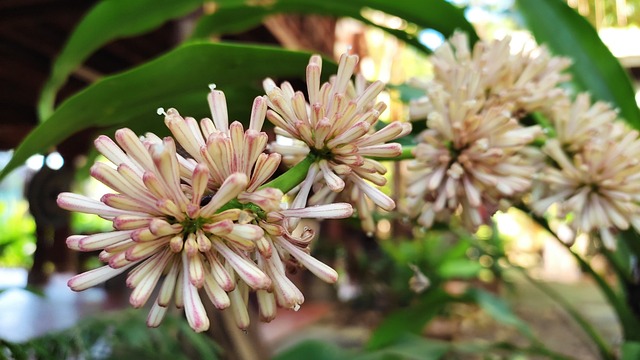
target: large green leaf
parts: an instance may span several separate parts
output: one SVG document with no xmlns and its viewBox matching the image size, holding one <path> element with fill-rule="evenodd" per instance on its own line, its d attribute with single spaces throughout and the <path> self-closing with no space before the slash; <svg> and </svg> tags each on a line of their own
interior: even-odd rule
<svg viewBox="0 0 640 360">
<path fill-rule="evenodd" d="M 49 119 L 42 123 L 24 139 L 5 168 L 0 173 L 0 179 L 32 155 L 42 152 L 83 129 L 98 128 L 107 129 L 127 126 L 139 133 L 146 131 L 158 132 L 160 136 L 165 133 L 162 117 L 155 114 L 158 107 L 176 107 L 182 114 L 197 117 L 209 116 L 206 102 L 207 84 L 212 83 L 225 92 L 229 106 L 230 119 L 248 119 L 253 98 L 261 93 L 261 81 L 266 77 L 290 77 L 303 78 L 309 54 L 289 51 L 270 47 L 204 43 L 190 43 L 182 46 L 155 60 L 123 73 L 104 78 L 61 104 Z M 335 72 L 335 64 L 326 61 L 324 74 Z"/>
<path fill-rule="evenodd" d="M 435 289 L 425 293 L 420 297 L 419 302 L 409 307 L 397 310 L 387 316 L 372 334 L 366 347 L 370 350 L 375 350 L 383 348 L 392 344 L 408 334 L 420 334 L 427 323 L 447 305 L 456 299 L 440 289 Z"/>
<path fill-rule="evenodd" d="M 475 302 L 495 320 L 506 325 L 512 326 L 519 330 L 524 335 L 531 339 L 533 338 L 533 333 L 526 323 L 515 314 L 511 310 L 508 304 L 502 299 L 486 291 L 479 289 L 470 289 L 467 293 Z"/>
<path fill-rule="evenodd" d="M 134 1 L 126 0 L 106 0 L 100 2 L 90 10 L 76 28 L 53 65 L 51 76 L 43 88 L 38 106 L 39 113 L 41 120 L 48 118 L 52 113 L 57 91 L 65 82 L 70 74 L 86 59 L 95 51 L 114 39 L 135 35 L 154 29 L 168 20 L 183 16 L 195 10 L 202 4 L 202 0 L 138 0 Z"/>
<path fill-rule="evenodd" d="M 528 26 L 540 43 L 546 43 L 553 52 L 559 55 L 568 56 L 574 61 L 570 70 L 576 83 L 581 90 L 589 91 L 597 98 L 611 103 L 620 109 L 620 114 L 631 126 L 640 129 L 640 111 L 636 103 L 633 89 L 627 74 L 618 61 L 603 43 L 595 30 L 586 19 L 579 15 L 562 0 L 517 0 L 516 4 Z"/>
<path fill-rule="evenodd" d="M 421 336 L 409 334 L 406 334 L 392 344 L 379 350 L 369 352 L 359 356 L 351 357 L 355 360 L 383 360 L 392 359 L 415 360 L 438 360 L 443 358 L 451 349 L 451 344 L 443 341 L 428 339 Z"/>
<path fill-rule="evenodd" d="M 628 341 L 627 341 L 623 343 L 622 348 L 622 355 L 621 359 L 624 360 L 630 360 L 639 359 L 640 357 L 640 342 Z"/>
<path fill-rule="evenodd" d="M 464 18 L 463 10 L 443 0 L 396 0 L 392 1 L 382 0 L 352 0 L 348 1 L 338 0 L 281 0 L 262 2 L 251 2 L 240 0 L 222 0 L 216 2 L 216 8 L 213 13 L 203 17 L 196 27 L 193 37 L 200 38 L 216 33 L 238 32 L 259 24 L 265 16 L 277 13 L 288 13 L 321 14 L 354 18 L 362 21 L 370 25 L 376 26 L 427 53 L 431 51 L 417 41 L 417 30 L 429 28 L 440 31 L 445 37 L 449 36 L 457 29 L 468 33 L 472 41 L 478 40 L 473 26 Z M 381 11 L 389 15 L 396 16 L 416 26 L 408 26 L 403 29 L 393 29 L 370 20 L 362 12 L 367 9 Z"/>
<path fill-rule="evenodd" d="M 343 350 L 333 343 L 317 340 L 306 340 L 301 342 L 300 342 L 278 354 L 272 359 L 277 360 L 295 360 L 299 359 L 314 360 L 332 360 L 345 359 L 350 357 L 347 351 Z"/>
</svg>

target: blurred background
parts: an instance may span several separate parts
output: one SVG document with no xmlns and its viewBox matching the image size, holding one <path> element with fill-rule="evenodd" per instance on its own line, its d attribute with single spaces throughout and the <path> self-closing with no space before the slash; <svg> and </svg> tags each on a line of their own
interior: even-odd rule
<svg viewBox="0 0 640 360">
<path fill-rule="evenodd" d="M 84 167 L 95 133 L 89 130 L 74 136 L 46 154 L 35 155 L 0 182 L 0 346 L 20 350 L 28 358 L 52 357 L 87 358 L 207 358 L 216 356 L 243 359 L 309 355 L 309 348 L 339 356 L 338 349 L 360 349 L 386 314 L 409 305 L 413 296 L 431 288 L 442 289 L 441 298 L 433 297 L 433 313 L 422 331 L 432 342 L 429 354 L 445 354 L 438 342 L 503 344 L 479 351 L 461 346 L 453 358 L 507 358 L 554 357 L 534 347 L 517 348 L 529 340 L 523 333 L 532 329 L 546 348 L 574 359 L 599 359 L 598 351 L 562 307 L 558 306 L 548 294 L 559 294 L 599 328 L 605 342 L 615 345 L 622 335 L 614 313 L 565 247 L 545 238 L 550 235 L 517 210 L 495 214 L 495 228 L 484 226 L 473 237 L 448 231 L 413 229 L 400 219 L 379 219 L 374 241 L 360 231 L 356 223 L 327 222 L 309 225 L 323 228 L 314 254 L 335 265 L 342 277 L 336 286 L 329 286 L 304 273 L 295 276 L 307 300 L 299 312 L 282 310 L 276 320 L 266 324 L 256 322 L 249 336 L 229 328 L 222 317 L 207 336 L 192 334 L 178 313 L 159 329 L 147 330 L 143 322 L 147 312 L 128 310 L 128 292 L 122 279 L 114 279 L 103 286 L 74 294 L 65 283 L 75 273 L 100 265 L 97 254 L 71 252 L 64 243 L 68 234 L 87 234 L 110 229 L 110 224 L 96 217 L 72 214 L 58 208 L 54 200 L 59 192 L 74 189 L 97 199 L 108 189 L 75 169 Z M 94 5 L 95 1 L 55 0 L 3 0 L 0 5 L 0 169 L 9 161 L 13 150 L 39 122 L 36 105 L 42 85 L 50 75 L 51 64 L 84 14 Z M 223 40 L 280 45 L 289 49 L 311 51 L 335 58 L 347 49 L 361 56 L 360 71 L 368 80 L 379 79 L 392 85 L 404 84 L 411 76 L 428 76 L 431 72 L 426 55 L 385 32 L 353 19 L 314 15 L 273 15 L 248 31 L 223 36 Z M 55 99 L 57 104 L 99 79 L 153 59 L 182 42 L 192 29 L 198 14 L 190 14 L 143 35 L 113 41 L 93 54 L 66 82 Z M 636 89 L 636 101 L 640 103 L 640 0 L 567 0 L 568 4 L 591 22 L 606 45 L 628 71 Z M 511 37 L 515 49 L 534 41 L 508 0 L 459 0 L 450 2 L 464 9 L 465 16 L 483 39 Z M 443 305 L 447 294 L 460 294 L 472 285 L 501 298 Z M 390 89 L 383 100 L 391 105 L 381 118 L 386 121 L 405 117 L 407 110 L 400 91 Z M 371 22 L 398 29 L 412 26 L 403 19 L 366 8 L 361 15 Z M 433 50 L 445 40 L 440 32 L 425 29 L 416 39 Z M 589 261 L 603 277 L 612 276 L 604 260 L 594 256 Z M 301 354 L 295 345 L 308 340 L 325 341 L 338 347 L 310 346 Z M 589 255 L 588 239 L 578 239 L 572 249 Z M 401 165 L 391 168 L 395 176 L 403 176 Z M 401 239 L 413 237 L 418 239 L 407 243 Z M 239 349 L 235 354 L 224 350 L 228 348 Z M 415 263 L 422 271 L 406 266 Z M 259 346 L 249 339 L 260 338 Z M 206 4 L 198 13 L 208 12 Z M 4 349 L 0 356 L 12 354 Z"/>
</svg>

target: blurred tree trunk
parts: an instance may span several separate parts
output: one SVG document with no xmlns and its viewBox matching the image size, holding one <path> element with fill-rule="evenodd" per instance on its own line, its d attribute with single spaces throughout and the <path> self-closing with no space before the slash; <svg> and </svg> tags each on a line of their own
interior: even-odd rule
<svg viewBox="0 0 640 360">
<path fill-rule="evenodd" d="M 273 15 L 264 20 L 264 25 L 284 47 L 295 50 L 303 50 L 319 52 L 333 58 L 335 39 L 335 33 L 336 19 L 332 17 L 313 15 L 304 16 L 302 15 Z"/>
</svg>

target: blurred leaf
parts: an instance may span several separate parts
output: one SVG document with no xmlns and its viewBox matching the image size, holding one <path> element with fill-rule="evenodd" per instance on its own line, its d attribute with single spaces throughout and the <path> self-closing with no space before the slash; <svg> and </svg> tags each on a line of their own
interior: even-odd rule
<svg viewBox="0 0 640 360">
<path fill-rule="evenodd" d="M 570 57 L 574 63 L 570 69 L 575 83 L 584 91 L 590 91 L 595 98 L 609 102 L 620 109 L 620 116 L 626 120 L 633 128 L 640 129 L 640 111 L 636 103 L 633 88 L 626 72 L 599 37 L 596 31 L 587 20 L 578 14 L 563 1 L 559 0 L 517 0 L 515 4 L 539 43 L 546 43 L 555 54 Z"/>
<path fill-rule="evenodd" d="M 622 355 L 621 360 L 635 360 L 640 359 L 640 342 L 634 341 L 627 341 L 622 344 Z"/>
<path fill-rule="evenodd" d="M 640 258 L 640 235 L 633 229 L 627 229 L 629 230 L 620 231 L 619 235 L 618 235 L 621 240 L 625 243 L 627 247 L 636 257 Z"/>
<path fill-rule="evenodd" d="M 53 64 L 51 76 L 44 86 L 41 95 L 38 106 L 40 120 L 48 119 L 53 112 L 56 93 L 75 69 L 95 51 L 111 41 L 120 38 L 140 34 L 154 29 L 171 19 L 181 17 L 195 10 L 202 4 L 202 0 L 138 0 L 134 1 L 124 0 L 111 0 L 100 2 L 89 11 L 74 30 L 62 51 Z"/>
<path fill-rule="evenodd" d="M 377 351 L 354 357 L 351 359 L 358 360 L 396 359 L 411 360 L 436 360 L 441 359 L 451 350 L 451 345 L 446 342 L 428 339 L 420 336 L 407 334 L 403 336 L 391 345 Z"/>
<path fill-rule="evenodd" d="M 211 339 L 208 335 L 201 333 L 197 333 L 192 330 L 187 322 L 181 321 L 177 324 L 180 328 L 181 332 L 185 339 L 190 345 L 191 349 L 198 354 L 197 358 L 215 360 L 219 358 L 218 354 L 222 354 L 223 349 Z"/>
<path fill-rule="evenodd" d="M 457 29 L 467 32 L 474 43 L 478 38 L 473 27 L 465 18 L 461 9 L 444 0 L 430 0 L 427 5 L 423 0 L 353 0 L 349 1 L 335 0 L 280 0 L 265 2 L 247 2 L 243 0 L 222 0 L 216 2 L 216 7 L 213 13 L 201 18 L 192 36 L 196 38 L 204 38 L 212 34 L 217 34 L 242 31 L 258 25 L 266 15 L 278 13 L 290 13 L 319 14 L 346 17 L 350 17 L 379 28 L 427 53 L 432 51 L 419 42 L 417 38 L 419 30 L 430 28 L 441 32 L 445 37 L 449 37 Z M 415 24 L 419 29 L 409 26 L 402 30 L 389 28 L 381 24 L 375 23 L 366 17 L 362 10 L 374 10 L 381 11 L 389 15 L 401 18 L 410 24 Z"/>
<path fill-rule="evenodd" d="M 346 351 L 331 343 L 325 342 L 318 340 L 305 340 L 285 350 L 281 353 L 272 358 L 274 360 L 296 360 L 300 359 L 311 360 L 337 360 L 351 358 Z"/>
<path fill-rule="evenodd" d="M 400 100 L 404 103 L 408 103 L 412 100 L 418 99 L 426 96 L 425 90 L 420 88 L 414 87 L 406 83 L 398 85 L 387 85 L 388 88 L 398 91 Z"/>
<path fill-rule="evenodd" d="M 474 288 L 469 290 L 467 293 L 477 304 L 495 320 L 504 324 L 514 327 L 529 338 L 531 339 L 533 335 L 528 325 L 512 312 L 507 303 L 503 300 L 483 290 Z"/>
<path fill-rule="evenodd" d="M 218 89 L 224 90 L 228 102 L 230 119 L 248 119 L 253 98 L 262 93 L 261 82 L 266 77 L 303 77 L 309 54 L 268 47 L 204 43 L 197 42 L 186 44 L 150 62 L 123 73 L 104 78 L 67 100 L 57 108 L 50 118 L 35 129 L 24 139 L 5 168 L 0 173 L 0 179 L 26 160 L 30 156 L 59 143 L 75 133 L 88 128 L 112 128 L 126 126 L 139 133 L 151 131 L 161 136 L 167 133 L 163 118 L 155 113 L 158 107 L 175 107 L 183 114 L 195 117 L 210 116 L 206 99 L 208 83 L 216 82 Z M 328 62 L 324 65 L 326 73 L 335 72 L 335 64 Z"/>
<path fill-rule="evenodd" d="M 446 261 L 438 266 L 437 271 L 438 275 L 445 279 L 458 278 L 467 279 L 476 277 L 483 268 L 477 261 L 473 261 L 468 259 L 454 259 L 452 260 Z"/>
<path fill-rule="evenodd" d="M 387 346 L 391 344 L 407 334 L 420 334 L 427 322 L 440 312 L 446 305 L 455 299 L 441 289 L 433 289 L 423 294 L 419 299 L 418 303 L 406 308 L 403 308 L 389 314 L 375 330 L 372 334 L 367 345 L 367 349 L 374 350 Z"/>
<path fill-rule="evenodd" d="M 485 359 L 492 359 L 496 358 L 505 359 L 529 359 L 529 355 L 536 359 L 563 360 L 572 360 L 572 358 L 566 356 L 555 352 L 547 348 L 541 344 L 533 344 L 527 347 L 523 347 L 507 342 L 495 342 L 478 341 L 474 342 L 456 342 L 452 343 L 452 358 L 467 358 L 471 356 L 479 358 L 479 354 L 483 354 Z M 509 357 L 505 357 L 505 352 L 509 353 Z"/>
<path fill-rule="evenodd" d="M 8 348 L 10 358 L 23 359 L 133 359 L 184 360 L 195 358 L 202 359 L 218 359 L 219 346 L 204 334 L 193 333 L 183 317 L 169 314 L 158 329 L 148 329 L 145 322 L 147 313 L 139 310 L 114 311 L 98 316 L 86 318 L 73 327 L 63 331 L 49 333 L 24 343 L 13 343 L 0 340 L 0 358 L 7 354 L 2 347 Z"/>
</svg>

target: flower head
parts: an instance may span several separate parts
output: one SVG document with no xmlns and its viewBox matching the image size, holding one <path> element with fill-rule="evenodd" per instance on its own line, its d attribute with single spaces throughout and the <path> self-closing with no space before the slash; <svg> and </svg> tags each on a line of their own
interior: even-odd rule
<svg viewBox="0 0 640 360">
<path fill-rule="evenodd" d="M 184 307 L 189 324 L 196 332 L 208 329 L 209 321 L 199 294 L 200 288 L 218 309 L 231 307 L 239 327 L 248 327 L 247 292 L 254 289 L 258 294 L 262 318 L 267 321 L 274 317 L 276 305 L 297 309 L 305 298 L 286 276 L 286 264 L 306 267 L 325 281 L 335 282 L 338 276 L 333 269 L 309 255 L 309 245 L 314 232 L 305 229 L 300 236 L 293 236 L 283 224 L 284 219 L 290 216 L 317 218 L 345 218 L 353 213 L 349 204 L 334 204 L 288 211 L 282 202 L 283 193 L 277 188 L 260 188 L 272 176 L 280 161 L 280 154 L 264 154 L 267 141 L 266 133 L 260 132 L 266 109 L 263 98 L 256 98 L 248 131 L 237 121 L 229 126 L 223 92 L 213 90 L 209 98 L 214 120 L 204 119 L 199 124 L 192 118 L 183 118 L 174 108 L 165 112 L 165 122 L 188 156 L 179 155 L 172 137 L 161 139 L 151 133 L 140 139 L 129 128 L 116 131 L 116 142 L 103 135 L 95 141 L 96 148 L 113 164 L 98 163 L 93 166 L 91 175 L 115 191 L 98 201 L 77 194 L 63 193 L 58 196 L 58 205 L 65 209 L 98 215 L 113 222 L 114 231 L 90 236 L 74 235 L 67 239 L 68 247 L 81 251 L 101 250 L 100 259 L 108 265 L 73 277 L 69 282 L 71 289 L 79 291 L 98 284 L 131 268 L 126 284 L 134 289 L 129 300 L 134 307 L 142 307 L 158 285 L 159 293 L 150 311 L 147 324 L 158 327 L 172 301 L 179 307 Z"/>
<path fill-rule="evenodd" d="M 543 150 L 550 160 L 542 173 L 538 178 L 533 195 L 532 209 L 539 214 L 543 214 L 552 204 L 557 204 L 557 216 L 562 217 L 569 213 L 573 214 L 571 225 L 574 230 L 587 233 L 592 232 L 598 233 L 605 246 L 612 248 L 616 246 L 611 229 L 625 230 L 631 226 L 640 232 L 640 141 L 637 131 L 631 130 L 620 121 L 610 121 L 616 118 L 616 112 L 603 103 L 596 103 L 591 106 L 587 95 L 579 95 L 566 111 L 556 110 L 556 117 L 552 119 L 556 129 L 557 137 L 546 141 Z"/>
<path fill-rule="evenodd" d="M 528 50 L 524 48 L 519 51 L 512 51 L 510 46 L 511 38 L 507 36 L 501 40 L 479 41 L 471 48 L 466 33 L 456 32 L 451 38 L 435 51 L 431 59 L 434 69 L 434 80 L 442 85 L 446 91 L 453 92 L 459 83 L 454 77 L 469 77 L 467 84 L 470 93 L 480 97 L 490 106 L 502 106 L 517 118 L 535 111 L 542 111 L 546 113 L 553 103 L 567 95 L 557 86 L 570 78 L 563 71 L 571 64 L 568 58 L 552 57 L 545 47 L 535 47 Z M 422 98 L 412 102 L 410 109 L 410 118 L 421 119 L 426 117 L 429 111 L 428 98 Z M 428 83 L 415 81 L 414 85 L 428 89 Z"/>
<path fill-rule="evenodd" d="M 627 129 L 618 124 L 613 127 L 609 125 L 615 123 L 618 116 L 617 112 L 607 103 L 599 101 L 592 104 L 588 93 L 582 93 L 577 95 L 576 99 L 572 101 L 568 98 L 564 98 L 554 103 L 551 108 L 549 119 L 555 131 L 556 138 L 562 146 L 566 146 L 569 150 L 574 151 L 581 149 L 585 144 L 593 139 L 602 137 L 602 131 L 610 132 L 605 136 L 616 136 L 620 134 Z"/>
<path fill-rule="evenodd" d="M 142 307 L 160 282 L 160 291 L 148 318 L 149 326 L 158 326 L 172 300 L 177 306 L 184 307 L 190 326 L 199 332 L 208 329 L 209 322 L 197 289 L 204 287 L 210 300 L 219 308 L 229 307 L 229 299 L 226 292 L 236 287 L 228 272 L 220 262 L 226 263 L 256 288 L 270 288 L 271 280 L 257 268 L 228 257 L 229 249 L 250 244 L 262 237 L 263 230 L 259 226 L 235 223 L 237 216 L 233 210 L 218 212 L 222 206 L 237 196 L 247 187 L 248 179 L 243 173 L 232 173 L 213 194 L 211 200 L 205 203 L 201 201 L 210 176 L 207 167 L 197 164 L 190 173 L 180 165 L 174 141 L 169 137 L 161 139 L 151 135 L 141 141 L 129 128 L 116 131 L 116 143 L 106 136 L 100 136 L 95 142 L 96 147 L 115 167 L 97 162 L 91 169 L 91 175 L 115 191 L 105 195 L 99 202 L 77 194 L 63 193 L 58 196 L 58 205 L 65 209 L 98 215 L 113 222 L 114 231 L 90 236 L 73 235 L 66 241 L 70 248 L 81 251 L 101 250 L 100 259 L 109 265 L 76 276 L 69 280 L 69 286 L 77 291 L 93 286 L 132 268 L 127 279 L 127 285 L 134 288 L 129 301 L 135 307 Z M 181 183 L 181 173 L 188 175 L 189 185 Z M 164 281 L 159 281 L 166 272 Z"/>
<path fill-rule="evenodd" d="M 542 132 L 539 126 L 526 127 L 521 125 L 513 112 L 514 108 L 510 103 L 495 102 L 484 86 L 483 72 L 464 62 L 461 64 L 452 64 L 446 70 L 448 77 L 436 79 L 424 85 L 428 90 L 422 108 L 427 118 L 427 129 L 417 137 L 419 142 L 414 151 L 415 158 L 408 166 L 406 211 L 412 216 L 416 216 L 421 225 L 429 227 L 437 220 L 444 220 L 460 210 L 465 227 L 474 229 L 485 221 L 486 215 L 509 204 L 510 200 L 523 194 L 531 185 L 531 174 L 535 172 L 535 166 L 530 157 L 528 145 Z"/>
<path fill-rule="evenodd" d="M 313 184 L 317 183 L 335 193 L 343 191 L 346 186 L 357 188 L 360 195 L 366 197 L 382 209 L 391 210 L 395 207 L 395 202 L 370 183 L 381 186 L 386 183 L 385 175 L 386 167 L 370 157 L 389 158 L 399 156 L 402 150 L 400 144 L 387 142 L 408 134 L 412 128 L 409 124 L 394 122 L 379 130 L 375 131 L 375 125 L 386 104 L 374 101 L 384 87 L 383 82 L 377 81 L 367 86 L 363 78 L 357 76 L 355 84 L 350 80 L 359 59 L 356 55 L 342 54 L 337 75 L 332 77 L 329 82 L 321 84 L 320 78 L 322 63 L 321 57 L 317 55 L 312 56 L 307 67 L 306 75 L 307 85 L 307 100 L 301 91 L 295 91 L 289 83 L 285 82 L 279 87 L 270 79 L 264 80 L 264 86 L 268 99 L 267 119 L 275 125 L 277 134 L 291 138 L 292 145 L 273 144 L 273 148 L 290 157 L 312 154 L 316 160 L 306 179 L 301 185 L 292 207 L 298 207 L 306 203 Z M 356 204 L 360 213 L 366 211 Z"/>
<path fill-rule="evenodd" d="M 236 208 L 239 212 L 238 222 L 259 227 L 262 231 L 262 235 L 251 249 L 243 249 L 242 256 L 253 263 L 271 279 L 272 286 L 267 289 L 257 289 L 260 312 L 262 320 L 271 320 L 275 315 L 275 305 L 296 309 L 305 301 L 302 292 L 286 277 L 286 269 L 302 266 L 308 269 L 320 278 L 331 283 L 337 281 L 337 274 L 333 269 L 314 258 L 309 253 L 313 231 L 304 228 L 299 236 L 294 236 L 286 222 L 289 217 L 321 219 L 350 217 L 353 209 L 349 204 L 338 203 L 312 207 L 302 204 L 299 209 L 289 210 L 283 200 L 283 194 L 281 190 L 264 186 L 279 166 L 281 155 L 277 153 L 266 154 L 267 136 L 261 129 L 267 108 L 265 97 L 257 97 L 254 102 L 249 127 L 246 132 L 238 121 L 229 125 L 224 93 L 213 88 L 208 97 L 213 119 L 201 119 L 199 128 L 194 118 L 182 118 L 174 109 L 167 110 L 165 121 L 172 133 L 195 162 L 204 162 L 212 173 L 218 173 L 221 180 L 236 170 L 244 174 L 249 178 L 247 189 L 238 194 Z M 237 306 L 232 304 L 237 324 L 243 328 L 248 326 L 248 316 L 244 293 L 254 286 L 241 286 Z M 207 186 L 215 189 L 218 183 L 214 181 Z"/>
</svg>

